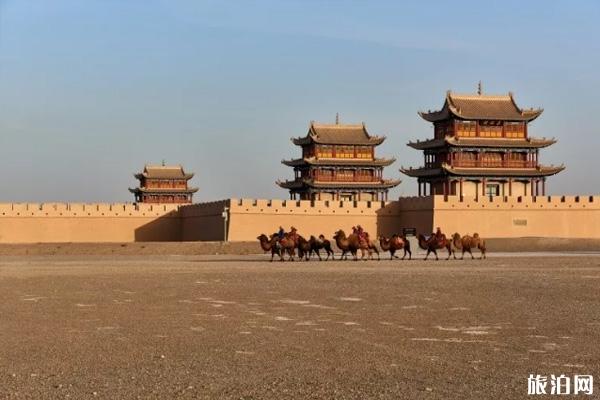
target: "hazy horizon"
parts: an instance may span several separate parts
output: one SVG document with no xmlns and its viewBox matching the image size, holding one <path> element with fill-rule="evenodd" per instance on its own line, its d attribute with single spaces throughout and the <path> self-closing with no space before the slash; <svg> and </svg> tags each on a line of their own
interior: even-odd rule
<svg viewBox="0 0 600 400">
<path fill-rule="evenodd" d="M 275 185 L 277 179 L 291 179 L 294 170 L 281 164 L 282 159 L 299 157 L 300 150 L 289 138 L 305 135 L 311 120 L 333 124 L 337 112 L 343 124 L 365 122 L 370 133 L 388 137 L 377 149 L 378 155 L 397 158 L 396 163 L 385 169 L 385 177 L 403 179 L 401 185 L 390 192 L 390 199 L 416 194 L 416 180 L 399 173 L 400 166 L 422 166 L 422 153 L 406 146 L 407 141 L 433 137 L 433 127 L 417 115 L 418 110 L 440 109 L 447 89 L 462 93 L 475 92 L 481 79 L 485 93 L 502 94 L 512 91 L 520 107 L 544 107 L 544 113 L 529 126 L 531 136 L 557 138 L 557 144 L 540 151 L 542 164 L 566 164 L 567 170 L 547 180 L 548 194 L 600 194 L 600 177 L 594 173 L 600 141 L 594 117 L 600 115 L 600 26 L 600 4 L 592 1 L 482 3 L 476 1 L 399 3 L 394 1 L 269 1 L 243 2 L 146 0 L 34 1 L 0 0 L 0 184 L 3 189 L 0 202 L 111 202 L 134 201 L 127 188 L 138 185 L 133 175 L 149 163 L 181 164 L 195 175 L 190 184 L 201 188 L 194 198 L 195 202 L 231 197 L 262 198 L 289 198 L 288 192 Z"/>
</svg>

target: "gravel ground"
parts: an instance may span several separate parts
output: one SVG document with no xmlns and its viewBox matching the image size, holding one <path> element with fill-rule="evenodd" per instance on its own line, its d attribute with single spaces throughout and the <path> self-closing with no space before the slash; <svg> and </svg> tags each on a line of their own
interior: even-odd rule
<svg viewBox="0 0 600 400">
<path fill-rule="evenodd" d="M 596 378 L 594 399 L 600 391 L 600 259 L 597 255 L 563 256 L 493 257 L 485 261 L 417 261 L 268 263 L 263 256 L 34 256 L 4 257 L 0 263 L 0 398 L 63 399 L 207 398 L 256 399 L 505 399 L 526 398 L 528 374 L 592 374 Z"/>
</svg>

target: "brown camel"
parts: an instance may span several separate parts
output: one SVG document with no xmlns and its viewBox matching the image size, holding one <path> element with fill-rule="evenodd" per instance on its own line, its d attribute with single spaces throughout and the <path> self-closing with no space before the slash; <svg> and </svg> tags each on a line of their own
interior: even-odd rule
<svg viewBox="0 0 600 400">
<path fill-rule="evenodd" d="M 338 247 L 343 251 L 340 259 L 347 260 L 347 254 L 351 253 L 355 261 L 359 260 L 356 252 L 361 251 L 361 260 L 365 260 L 365 254 L 369 254 L 367 259 L 373 259 L 373 251 L 378 255 L 378 259 L 380 259 L 379 252 L 375 244 L 368 240 L 368 234 L 366 241 L 360 239 L 358 235 L 353 233 L 347 237 L 343 230 L 340 230 L 334 233 L 334 238 Z"/>
<path fill-rule="evenodd" d="M 289 261 L 294 261 L 295 254 L 295 250 L 298 246 L 298 243 L 300 236 L 296 234 L 292 236 L 290 233 L 286 233 L 283 238 L 278 241 L 279 245 L 282 250 L 282 261 L 283 259 L 283 254 L 287 252 L 289 256 Z"/>
<path fill-rule="evenodd" d="M 412 253 L 410 247 L 410 242 L 403 236 L 395 234 L 389 239 L 383 236 L 379 237 L 380 246 L 383 251 L 390 251 L 390 259 L 399 258 L 399 257 L 395 255 L 396 251 L 403 250 L 404 252 L 402 259 L 403 261 L 408 253 L 409 257 L 409 261 L 412 257 Z"/>
<path fill-rule="evenodd" d="M 328 240 L 322 234 L 318 236 L 318 240 L 315 236 L 311 236 L 309 240 L 310 246 L 310 256 L 314 252 L 321 262 L 322 260 L 319 250 L 324 249 L 327 254 L 326 262 L 331 255 L 332 260 L 336 260 L 335 259 L 334 253 L 331 247 L 331 242 Z"/>
<path fill-rule="evenodd" d="M 298 234 L 296 242 L 296 246 L 298 250 L 299 259 L 302 260 L 303 258 L 307 261 L 309 261 L 309 259 L 311 251 L 311 245 L 309 241 L 308 241 L 303 237 L 299 235 Z"/>
<path fill-rule="evenodd" d="M 484 239 L 480 238 L 479 233 L 474 233 L 473 236 L 467 235 L 461 237 L 459 233 L 455 233 L 452 237 L 452 241 L 454 258 L 456 258 L 455 252 L 461 249 L 462 253 L 461 260 L 464 259 L 465 252 L 469 253 L 474 260 L 474 257 L 471 249 L 478 248 L 481 254 L 480 259 L 486 259 L 486 247 Z"/>
<path fill-rule="evenodd" d="M 273 236 L 270 240 L 265 234 L 262 234 L 256 238 L 260 241 L 260 245 L 264 252 L 271 252 L 271 263 L 275 255 L 279 256 L 281 261 L 283 261 L 283 257 L 281 249 L 277 242 L 277 238 Z"/>
<path fill-rule="evenodd" d="M 437 235 L 433 234 L 431 237 L 427 238 L 422 234 L 418 234 L 417 237 L 418 239 L 419 247 L 427 251 L 425 259 L 426 261 L 430 253 L 434 253 L 436 260 L 439 260 L 437 250 L 440 249 L 446 248 L 448 252 L 448 256 L 446 260 L 448 260 L 452 254 L 451 243 L 444 234 Z"/>
</svg>

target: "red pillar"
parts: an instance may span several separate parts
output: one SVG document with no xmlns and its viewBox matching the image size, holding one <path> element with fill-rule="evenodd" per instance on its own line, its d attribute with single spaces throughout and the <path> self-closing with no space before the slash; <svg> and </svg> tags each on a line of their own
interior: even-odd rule
<svg viewBox="0 0 600 400">
<path fill-rule="evenodd" d="M 511 178 L 509 178 L 509 183 L 508 181 L 509 187 L 509 196 L 512 196 L 512 185 L 513 179 Z"/>
<path fill-rule="evenodd" d="M 460 177 L 459 185 L 460 195 L 461 199 L 463 196 L 463 180 L 465 179 L 461 178 Z"/>
</svg>

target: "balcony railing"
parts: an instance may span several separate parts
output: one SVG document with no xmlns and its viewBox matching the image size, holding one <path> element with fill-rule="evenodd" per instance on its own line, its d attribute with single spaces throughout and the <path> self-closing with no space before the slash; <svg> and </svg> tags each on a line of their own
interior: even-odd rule
<svg viewBox="0 0 600 400">
<path fill-rule="evenodd" d="M 533 161 L 505 160 L 497 160 L 499 161 L 491 160 L 455 160 L 451 165 L 454 167 L 477 168 L 535 168 L 537 164 Z"/>
</svg>

